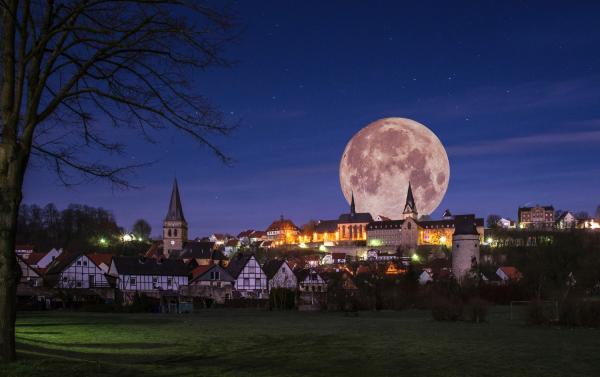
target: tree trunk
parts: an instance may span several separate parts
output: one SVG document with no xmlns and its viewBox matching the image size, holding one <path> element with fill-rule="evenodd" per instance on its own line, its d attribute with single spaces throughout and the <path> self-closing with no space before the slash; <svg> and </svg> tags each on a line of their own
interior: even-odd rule
<svg viewBox="0 0 600 377">
<path fill-rule="evenodd" d="M 14 361 L 16 356 L 15 347 L 16 294 L 17 285 L 20 275 L 15 252 L 15 244 L 18 212 L 22 196 L 21 194 L 23 179 L 23 165 L 14 150 L 7 152 L 10 148 L 4 146 L 0 148 L 0 363 Z"/>
<path fill-rule="evenodd" d="M 14 361 L 15 357 L 15 330 L 16 308 L 16 291 L 18 274 L 17 271 L 18 267 L 15 255 L 15 248 L 16 228 L 18 209 L 20 202 L 20 196 L 8 191 L 0 178 L 0 289 L 0 362 Z"/>
</svg>

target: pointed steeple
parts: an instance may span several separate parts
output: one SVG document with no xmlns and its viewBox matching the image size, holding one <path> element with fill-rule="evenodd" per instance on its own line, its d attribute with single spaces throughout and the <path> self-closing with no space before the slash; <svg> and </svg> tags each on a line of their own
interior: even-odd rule
<svg viewBox="0 0 600 377">
<path fill-rule="evenodd" d="M 416 218 L 418 214 L 418 213 L 414 198 L 410 181 L 409 180 L 409 185 L 407 194 L 406 201 L 403 213 L 404 217 L 411 217 Z"/>
<path fill-rule="evenodd" d="M 166 216 L 165 221 L 181 221 L 186 222 L 183 212 L 179 193 L 177 181 L 175 178 L 174 180 L 171 197 L 169 204 L 168 212 Z"/>
<path fill-rule="evenodd" d="M 356 213 L 355 202 L 353 192 L 352 190 L 351 196 L 350 213 L 353 217 Z"/>
</svg>

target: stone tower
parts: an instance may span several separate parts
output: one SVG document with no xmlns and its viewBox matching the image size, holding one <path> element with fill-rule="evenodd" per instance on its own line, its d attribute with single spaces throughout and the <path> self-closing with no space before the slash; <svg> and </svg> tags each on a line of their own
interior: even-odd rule
<svg viewBox="0 0 600 377">
<path fill-rule="evenodd" d="M 356 210 L 354 196 L 352 191 L 351 197 L 350 212 L 351 217 L 356 215 Z"/>
<path fill-rule="evenodd" d="M 163 253 L 167 258 L 169 255 L 171 250 L 180 250 L 183 248 L 183 244 L 187 239 L 188 226 L 183 213 L 178 187 L 177 181 L 175 178 L 173 185 L 171 197 L 167 214 L 163 223 Z"/>
<path fill-rule="evenodd" d="M 414 219 L 418 219 L 418 213 L 411 186 L 410 182 L 409 181 L 409 185 L 404 209 L 402 219 L 406 219 L 410 217 Z"/>
<path fill-rule="evenodd" d="M 474 215 L 457 215 L 455 218 L 455 231 L 452 238 L 452 270 L 454 275 L 459 283 L 468 275 L 470 271 L 478 265 L 480 258 L 480 236 L 477 230 Z"/>
</svg>

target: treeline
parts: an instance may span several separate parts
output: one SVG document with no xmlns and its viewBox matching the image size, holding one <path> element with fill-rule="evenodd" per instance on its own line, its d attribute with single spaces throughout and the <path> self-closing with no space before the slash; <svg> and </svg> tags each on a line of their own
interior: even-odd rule
<svg viewBox="0 0 600 377">
<path fill-rule="evenodd" d="M 19 211 L 17 234 L 17 244 L 33 244 L 41 251 L 46 251 L 53 247 L 62 247 L 69 250 L 78 249 L 90 249 L 99 245 L 102 239 L 107 244 L 123 233 L 123 228 L 119 227 L 113 215 L 110 211 L 100 208 L 77 204 L 71 204 L 65 209 L 59 211 L 54 204 L 50 203 L 43 207 L 33 204 L 22 204 Z"/>
</svg>

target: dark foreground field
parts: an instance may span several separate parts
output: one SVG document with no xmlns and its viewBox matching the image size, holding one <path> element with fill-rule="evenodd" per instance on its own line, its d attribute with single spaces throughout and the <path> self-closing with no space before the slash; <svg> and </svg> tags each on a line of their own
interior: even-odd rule
<svg viewBox="0 0 600 377">
<path fill-rule="evenodd" d="M 17 331 L 19 361 L 1 372 L 0 376 L 137 376 L 399 376 L 600 376 L 600 331 L 584 329 L 529 328 L 517 322 L 509 322 L 507 309 L 500 308 L 493 311 L 487 324 L 441 323 L 432 321 L 428 312 L 408 311 L 404 312 L 362 313 L 357 317 L 347 317 L 339 313 L 318 313 L 239 311 L 212 311 L 191 315 L 121 314 L 65 313 L 57 312 L 19 314 Z"/>
</svg>

